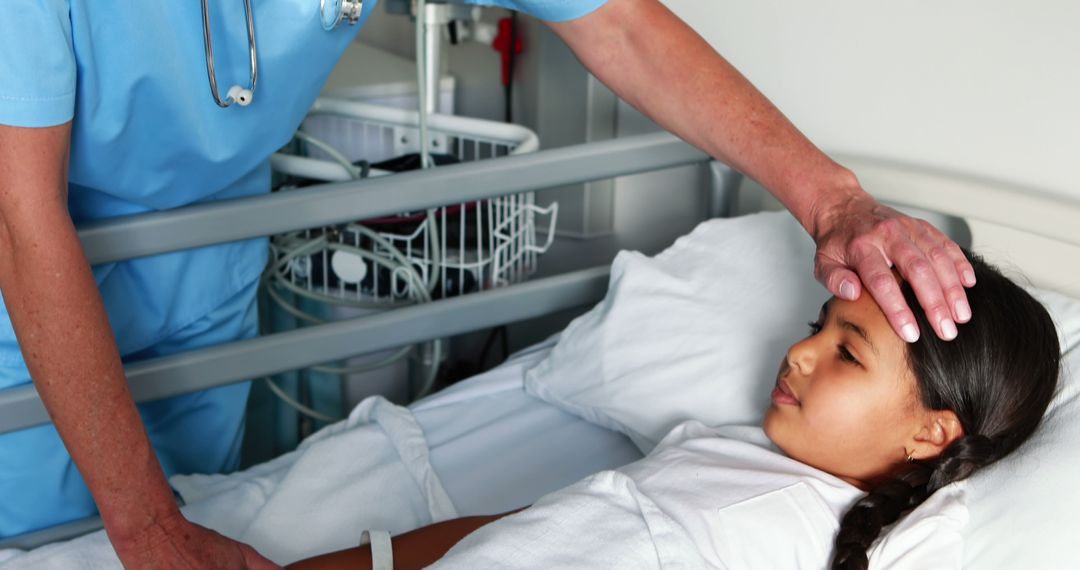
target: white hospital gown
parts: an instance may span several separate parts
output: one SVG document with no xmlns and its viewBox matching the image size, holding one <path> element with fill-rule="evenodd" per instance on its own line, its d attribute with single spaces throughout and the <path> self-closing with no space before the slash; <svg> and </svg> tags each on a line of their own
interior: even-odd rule
<svg viewBox="0 0 1080 570">
<path fill-rule="evenodd" d="M 686 531 L 709 567 L 738 569 L 825 568 L 831 556 L 832 544 L 841 516 L 863 493 L 843 480 L 789 458 L 774 450 L 761 429 L 756 427 L 709 428 L 697 422 L 688 422 L 676 427 L 648 457 L 621 469 L 634 480 L 639 488 Z"/>
<path fill-rule="evenodd" d="M 534 507 L 480 529 L 455 546 L 437 566 L 452 568 L 610 568 L 827 569 L 840 518 L 863 493 L 843 480 L 777 453 L 759 427 L 708 427 L 698 422 L 687 422 L 675 428 L 648 457 L 615 471 L 603 472 L 541 499 Z M 957 517 L 939 501 L 930 501 L 936 510 L 927 516 L 917 511 L 896 529 L 905 531 L 879 545 L 871 559 L 892 568 L 926 568 L 927 560 L 939 561 L 932 568 L 959 568 L 959 528 L 966 519 L 966 509 Z"/>
</svg>

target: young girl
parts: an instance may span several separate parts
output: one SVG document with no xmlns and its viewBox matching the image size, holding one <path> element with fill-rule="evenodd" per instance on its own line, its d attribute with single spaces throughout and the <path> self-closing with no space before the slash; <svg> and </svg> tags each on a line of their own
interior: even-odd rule
<svg viewBox="0 0 1080 570">
<path fill-rule="evenodd" d="M 1011 453 L 1035 431 L 1052 397 L 1058 378 L 1060 354 L 1055 328 L 1045 309 L 1027 293 L 977 257 L 969 254 L 978 282 L 967 294 L 974 316 L 951 342 L 927 334 L 911 345 L 896 336 L 881 310 L 867 294 L 852 302 L 833 298 L 825 304 L 808 337 L 790 348 L 782 361 L 763 428 L 736 427 L 710 428 L 693 421 L 678 426 L 649 456 L 620 470 L 596 474 L 517 513 L 444 521 L 392 539 L 393 568 L 436 566 L 471 568 L 560 566 L 605 567 L 826 568 L 867 569 L 867 551 L 884 528 L 942 488 Z M 364 568 L 373 564 L 369 546 L 298 562 L 294 568 Z M 902 284 L 911 307 L 919 306 L 909 286 Z M 916 311 L 921 330 L 931 330 L 922 313 Z M 640 525 L 642 540 L 614 538 L 632 536 Z"/>
</svg>

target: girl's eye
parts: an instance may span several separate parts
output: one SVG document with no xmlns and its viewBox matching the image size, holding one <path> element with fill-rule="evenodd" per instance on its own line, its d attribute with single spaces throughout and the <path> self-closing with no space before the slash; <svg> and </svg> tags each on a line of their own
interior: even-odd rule
<svg viewBox="0 0 1080 570">
<path fill-rule="evenodd" d="M 860 365 L 860 363 L 848 349 L 842 345 L 838 347 L 839 355 L 841 360 L 845 362 L 857 365 Z"/>
<path fill-rule="evenodd" d="M 823 325 L 818 321 L 810 322 L 809 321 L 808 325 L 810 329 L 810 336 L 813 336 L 819 333 L 823 329 Z"/>
</svg>

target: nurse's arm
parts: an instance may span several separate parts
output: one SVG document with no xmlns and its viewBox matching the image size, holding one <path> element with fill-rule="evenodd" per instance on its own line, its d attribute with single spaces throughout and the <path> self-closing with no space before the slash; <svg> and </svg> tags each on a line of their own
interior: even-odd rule
<svg viewBox="0 0 1080 570">
<path fill-rule="evenodd" d="M 955 337 L 954 321 L 965 322 L 971 317 L 963 287 L 975 284 L 972 268 L 955 243 L 924 221 L 913 219 L 878 203 L 862 189 L 853 173 L 828 158 L 731 65 L 688 26 L 656 0 L 610 0 L 599 9 L 577 20 L 549 24 L 593 74 L 629 103 L 683 139 L 758 181 L 784 204 L 818 244 L 815 275 L 835 295 L 848 299 L 858 298 L 864 284 L 884 310 L 895 330 L 909 341 L 917 336 L 917 324 L 888 268 L 892 263 L 911 284 L 939 337 Z"/>
<path fill-rule="evenodd" d="M 260 560 L 253 550 L 230 541 L 186 521 L 181 514 L 151 446 L 130 393 L 105 309 L 67 208 L 67 170 L 71 125 L 35 129 L 0 126 L 0 285 L 22 353 L 41 399 L 98 505 L 109 537 L 127 567 L 169 567 L 169 559 L 180 555 L 190 563 L 202 557 L 184 554 L 224 544 L 230 549 L 220 562 L 230 557 L 239 562 L 220 566 L 242 567 L 245 547 L 256 562 Z"/>
</svg>

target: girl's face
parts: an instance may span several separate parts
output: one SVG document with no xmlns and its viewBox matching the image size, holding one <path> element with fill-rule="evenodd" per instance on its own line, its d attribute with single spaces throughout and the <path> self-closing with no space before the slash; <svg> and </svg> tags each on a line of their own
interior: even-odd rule
<svg viewBox="0 0 1080 570">
<path fill-rule="evenodd" d="M 905 344 L 892 330 L 882 312 L 869 294 L 864 294 L 856 301 L 832 299 L 824 305 L 818 321 L 811 326 L 811 335 L 790 348 L 781 364 L 771 404 L 762 426 L 770 439 L 790 457 L 842 478 L 859 487 L 888 474 L 912 456 L 918 459 L 934 457 L 959 434 L 959 426 L 951 412 L 927 410 L 919 401 L 916 381 L 908 366 Z"/>
</svg>

